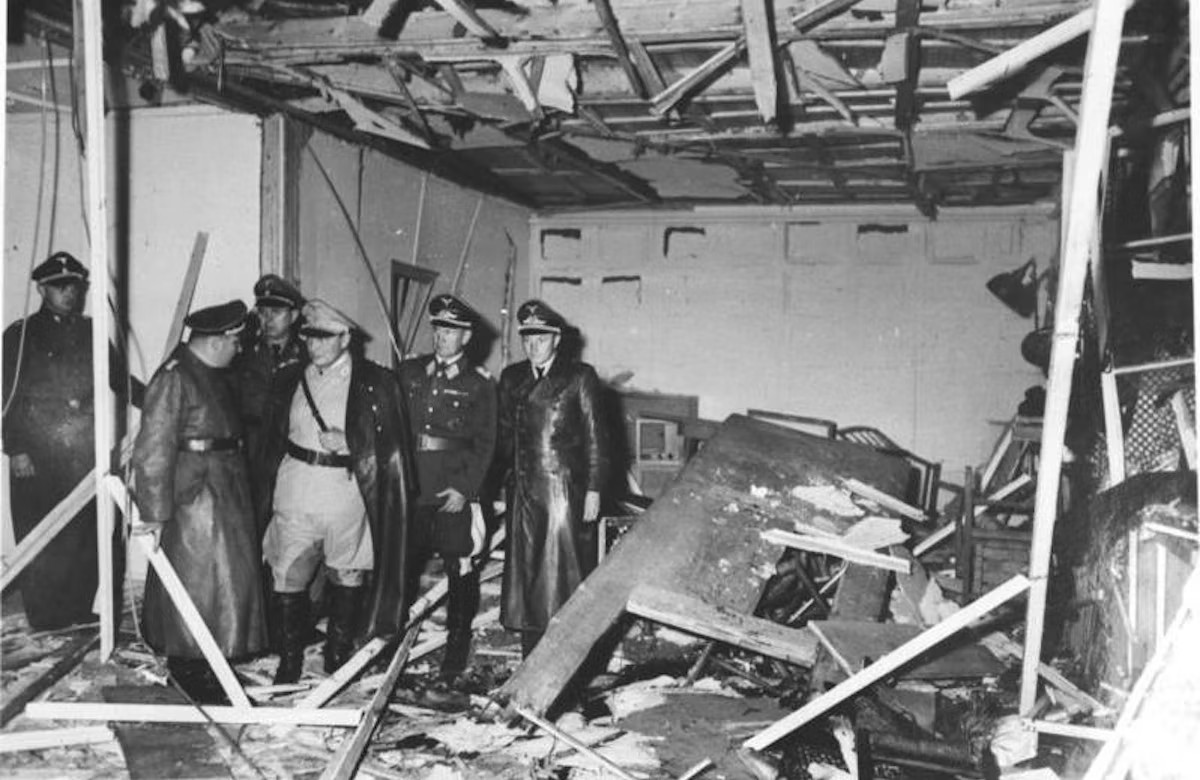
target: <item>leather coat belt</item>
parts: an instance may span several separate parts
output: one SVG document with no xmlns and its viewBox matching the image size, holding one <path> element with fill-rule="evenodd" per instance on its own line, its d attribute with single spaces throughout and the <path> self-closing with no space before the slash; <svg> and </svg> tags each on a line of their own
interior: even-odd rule
<svg viewBox="0 0 1200 780">
<path fill-rule="evenodd" d="M 287 446 L 287 454 L 295 459 L 311 465 L 349 469 L 352 464 L 351 456 L 347 454 L 340 454 L 316 451 L 301 447 L 289 440 Z"/>
<path fill-rule="evenodd" d="M 443 451 L 464 450 L 469 448 L 469 441 L 465 439 L 441 437 L 433 436 L 425 434 L 419 434 L 417 438 L 417 451 Z"/>
<path fill-rule="evenodd" d="M 237 437 L 227 437 L 225 438 L 190 438 L 182 439 L 179 443 L 179 450 L 182 451 L 198 453 L 232 451 L 242 450 L 243 440 Z"/>
</svg>

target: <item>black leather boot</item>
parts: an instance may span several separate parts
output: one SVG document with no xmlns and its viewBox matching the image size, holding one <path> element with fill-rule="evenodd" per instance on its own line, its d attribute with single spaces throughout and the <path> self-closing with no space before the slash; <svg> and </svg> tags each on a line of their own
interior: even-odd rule
<svg viewBox="0 0 1200 780">
<path fill-rule="evenodd" d="M 302 674 L 305 643 L 309 629 L 309 598 L 306 592 L 273 594 L 274 617 L 279 627 L 280 661 L 274 679 L 274 684 L 288 684 L 297 682 Z"/>
<path fill-rule="evenodd" d="M 355 633 L 357 628 L 359 606 L 363 587 L 347 587 L 330 583 L 327 591 L 328 617 L 324 650 L 324 668 L 327 674 L 332 674 L 350 658 L 353 650 Z"/>
<path fill-rule="evenodd" d="M 205 659 L 193 659 L 172 656 L 167 659 L 168 670 L 178 686 L 194 701 L 199 704 L 228 706 L 230 702 L 214 673 Z"/>
<path fill-rule="evenodd" d="M 447 614 L 447 642 L 440 669 L 440 678 L 447 683 L 452 683 L 465 672 L 470 653 L 472 636 L 472 622 L 478 609 L 480 595 L 479 574 L 476 569 L 465 575 L 449 575 Z M 447 562 L 447 570 L 452 571 L 451 567 L 455 562 Z"/>
</svg>

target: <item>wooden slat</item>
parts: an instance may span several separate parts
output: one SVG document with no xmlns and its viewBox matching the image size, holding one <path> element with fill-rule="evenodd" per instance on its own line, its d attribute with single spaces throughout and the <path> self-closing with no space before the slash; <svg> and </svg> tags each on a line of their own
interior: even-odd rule
<svg viewBox="0 0 1200 780">
<path fill-rule="evenodd" d="M 24 714 L 31 719 L 51 720 L 136 721 L 171 723 L 205 723 L 212 722 L 229 724 L 300 725 L 331 727 L 354 727 L 362 719 L 362 711 L 355 709 L 301 709 L 290 707 L 253 707 L 166 705 L 47 701 L 28 703 Z"/>
<path fill-rule="evenodd" d="M 846 620 L 809 621 L 807 626 L 825 646 L 846 661 L 845 669 L 849 675 L 864 669 L 864 662 L 880 658 L 915 638 L 922 632 L 921 628 L 913 624 L 880 623 Z M 943 679 L 992 675 L 1002 673 L 1005 667 L 984 647 L 974 644 L 968 644 L 943 651 L 933 649 L 928 660 L 920 661 L 898 673 L 898 677 L 905 679 Z"/>
<path fill-rule="evenodd" d="M 1018 575 L 935 626 L 924 632 L 794 712 L 746 741 L 743 747 L 753 750 L 762 750 L 863 689 L 887 676 L 931 648 L 1025 591 L 1030 583 L 1025 577 Z"/>
<path fill-rule="evenodd" d="M 1023 70 L 1028 64 L 1064 44 L 1090 31 L 1096 19 L 1096 9 L 1092 7 L 1082 11 L 1066 20 L 970 70 L 950 80 L 947 85 L 950 99 L 957 99 L 980 90 Z M 1136 0 L 1120 0 L 1128 9 Z M 1106 128 L 1108 123 L 1106 116 L 1101 124 Z"/>
<path fill-rule="evenodd" d="M 766 0 L 741 0 L 741 7 L 756 106 L 764 123 L 773 123 L 776 119 L 779 100 L 778 67 L 776 62 L 774 29 L 770 23 L 771 11 Z"/>
<path fill-rule="evenodd" d="M 689 595 L 651 586 L 638 586 L 631 592 L 626 608 L 631 613 L 693 634 L 725 643 L 769 657 L 810 668 L 816 659 L 816 639 L 808 630 L 791 628 L 771 621 L 715 607 Z"/>
<path fill-rule="evenodd" d="M 746 48 L 746 40 L 743 36 L 727 45 L 699 66 L 657 95 L 651 98 L 651 111 L 658 116 L 664 115 L 676 107 L 683 100 L 739 57 Z"/>
<path fill-rule="evenodd" d="M 47 749 L 110 742 L 114 738 L 111 729 L 105 726 L 84 726 L 86 727 L 65 728 L 31 731 L 23 731 L 0 734 L 0 753 Z"/>
<path fill-rule="evenodd" d="M 376 691 L 358 723 L 353 735 L 343 742 L 334 758 L 320 776 L 320 780 L 349 780 L 355 775 L 357 767 L 375 729 L 379 724 L 400 674 L 408 660 L 408 656 L 420 628 L 419 624 L 409 628 L 391 660 L 383 681 Z M 311 712 L 320 712 L 324 710 L 307 710 Z"/>
<path fill-rule="evenodd" d="M 852 492 L 904 517 L 921 522 L 925 522 L 929 519 L 923 511 L 856 479 L 850 478 L 843 481 L 844 486 Z"/>
<path fill-rule="evenodd" d="M 834 538 L 811 536 L 773 529 L 762 532 L 767 541 L 790 548 L 836 556 L 861 565 L 870 566 L 908 574 L 911 569 L 910 563 L 902 559 L 855 547 Z"/>
<path fill-rule="evenodd" d="M 113 499 L 129 513 L 134 532 L 132 536 L 133 542 L 140 547 L 205 658 L 211 667 L 227 697 L 234 707 L 251 707 L 251 703 L 228 661 L 223 655 L 213 636 L 167 556 L 152 537 L 139 531 L 141 523 L 137 507 L 133 503 L 124 484 L 119 477 L 110 474 L 104 478 L 104 484 Z"/>
</svg>

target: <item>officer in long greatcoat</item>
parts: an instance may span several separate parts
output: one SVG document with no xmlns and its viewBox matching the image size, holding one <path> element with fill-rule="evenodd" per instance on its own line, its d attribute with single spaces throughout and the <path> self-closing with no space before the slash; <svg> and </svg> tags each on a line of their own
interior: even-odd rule
<svg viewBox="0 0 1200 780">
<path fill-rule="evenodd" d="M 56 252 L 35 268 L 31 276 L 43 300 L 40 310 L 8 327 L 3 333 L 3 449 L 10 459 L 10 506 L 16 540 L 20 542 L 94 468 L 94 441 L 92 321 L 81 313 L 88 285 L 88 270 L 68 252 Z M 28 624 L 34 631 L 51 630 L 94 620 L 93 605 L 98 583 L 98 561 L 95 502 L 91 501 L 57 534 L 25 568 L 18 581 Z M 127 381 L 115 350 L 110 350 L 111 383 L 120 396 Z M 123 547 L 115 538 L 112 552 L 117 583 L 121 582 L 124 562 Z M 141 382 L 129 380 L 135 404 L 140 404 Z M 119 606 L 121 588 L 114 595 Z"/>
<path fill-rule="evenodd" d="M 406 626 L 407 537 L 414 489 L 406 410 L 397 380 L 390 371 L 360 355 L 354 347 L 362 332 L 344 313 L 322 300 L 311 299 L 304 305 L 301 332 L 309 357 L 308 365 L 291 367 L 280 374 L 272 390 L 265 417 L 264 450 L 268 463 L 276 464 L 273 482 L 265 492 L 273 501 L 259 510 L 271 517 L 262 546 L 273 575 L 272 603 L 282 629 L 280 660 L 275 677 L 277 683 L 295 682 L 301 674 L 310 607 L 308 589 L 323 562 L 329 580 L 327 638 L 324 650 L 325 670 L 332 673 L 348 660 L 357 639 L 367 637 L 395 638 Z"/>
<path fill-rule="evenodd" d="M 502 471 L 507 469 L 507 554 L 503 580 L 501 622 L 509 629 L 522 631 L 522 652 L 527 656 L 544 632 L 549 620 L 596 565 L 598 557 L 596 527 L 608 464 L 607 435 L 601 410 L 601 385 L 594 369 L 586 363 L 569 360 L 558 351 L 565 325 L 563 318 L 543 302 L 532 299 L 517 309 L 518 328 L 527 360 L 506 367 L 500 378 L 499 453 Z"/>
<path fill-rule="evenodd" d="M 225 658 L 238 659 L 263 651 L 267 639 L 258 537 L 250 494 L 241 423 L 226 370 L 239 348 L 239 335 L 248 309 L 239 300 L 193 312 L 184 322 L 192 330 L 187 343 L 179 346 L 156 373 L 147 388 L 142 420 L 134 451 L 134 495 L 147 531 L 154 532 Z M 199 701 L 220 702 L 225 698 L 198 645 L 153 570 L 146 577 L 142 630 L 150 646 L 168 656 L 168 668 L 183 688 Z"/>
<path fill-rule="evenodd" d="M 475 311 L 451 294 L 435 296 L 428 308 L 433 334 L 434 353 L 403 361 L 397 371 L 407 400 L 416 456 L 419 497 L 410 543 L 414 555 L 410 562 L 412 575 L 419 576 L 431 554 L 440 555 L 448 580 L 447 643 L 441 664 L 439 683 L 452 687 L 465 670 L 470 651 L 472 621 L 478 609 L 480 595 L 479 572 L 472 558 L 483 550 L 485 524 L 480 493 L 494 453 L 497 421 L 495 384 L 486 370 L 473 364 L 464 353 L 479 319 Z"/>
</svg>

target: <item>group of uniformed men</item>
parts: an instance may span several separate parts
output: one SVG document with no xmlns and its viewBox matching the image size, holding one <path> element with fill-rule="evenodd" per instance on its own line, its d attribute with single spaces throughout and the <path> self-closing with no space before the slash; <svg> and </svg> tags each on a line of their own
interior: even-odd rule
<svg viewBox="0 0 1200 780">
<path fill-rule="evenodd" d="M 480 597 L 479 570 L 496 486 L 505 487 L 507 541 L 500 621 L 522 635 L 523 653 L 531 652 L 552 615 L 596 564 L 595 526 L 608 462 L 597 375 L 591 367 L 561 353 L 564 318 L 541 301 L 527 301 L 516 314 L 527 360 L 506 367 L 498 384 L 465 353 L 482 320 L 455 295 L 439 295 L 428 305 L 434 352 L 405 360 L 394 373 L 363 356 L 364 332 L 350 317 L 322 299 L 305 300 L 296 286 L 272 274 L 256 283 L 254 311 L 238 300 L 192 312 L 185 321 L 190 332 L 148 384 L 133 459 L 133 491 L 145 532 L 154 533 L 226 657 L 237 660 L 271 650 L 279 655 L 276 683 L 298 681 L 313 625 L 312 593 L 324 592 L 326 672 L 333 672 L 369 637 L 395 638 L 403 633 L 420 575 L 431 557 L 439 556 L 448 581 L 447 640 L 437 687 L 450 692 L 462 689 Z M 141 627 L 150 646 L 167 656 L 171 676 L 198 701 L 222 701 L 224 696 L 190 633 L 152 570 L 146 581 Z M 85 291 L 87 272 L 79 262 L 60 252 L 34 271 L 44 309 L 28 319 L 28 358 L 43 341 L 35 326 L 48 315 L 82 321 L 82 294 L 68 306 L 57 305 L 56 282 Z M 37 371 L 15 355 L 5 332 L 5 405 L 35 404 Z M 5 413 L 5 449 L 13 459 L 14 486 L 25 478 L 13 449 L 34 433 L 14 432 Z M 28 577 L 21 587 L 32 627 L 41 585 Z M 69 555 L 50 552 L 43 563 L 54 570 L 79 563 Z M 92 606 L 76 604 L 64 622 L 77 622 Z"/>
</svg>

